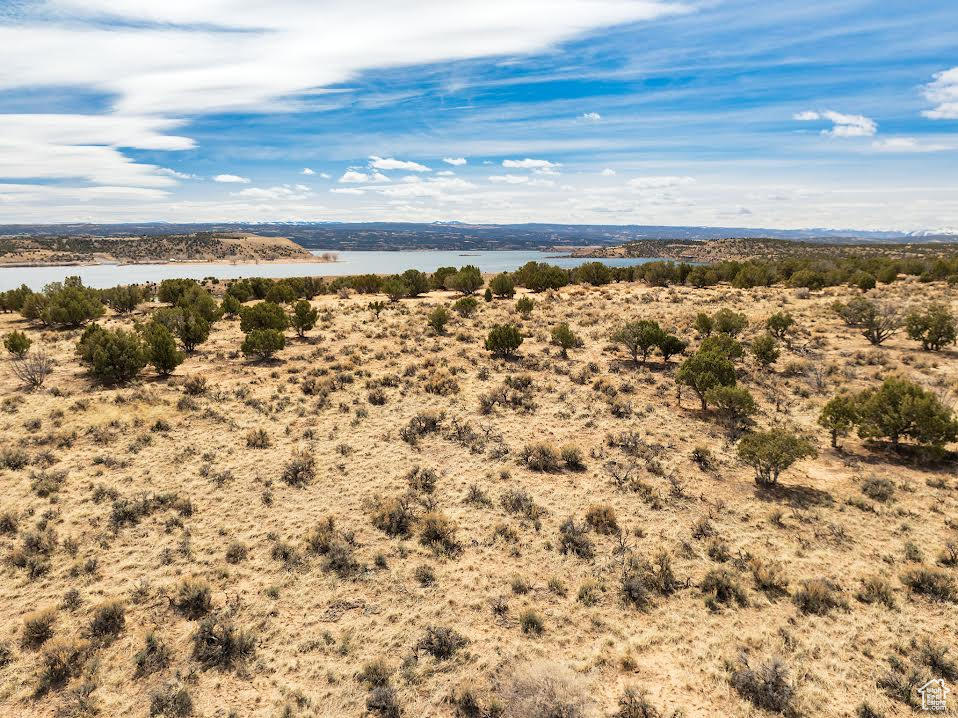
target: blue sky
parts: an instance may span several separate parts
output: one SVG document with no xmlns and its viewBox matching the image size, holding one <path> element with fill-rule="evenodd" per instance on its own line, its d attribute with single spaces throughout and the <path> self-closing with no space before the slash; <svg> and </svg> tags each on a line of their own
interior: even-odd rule
<svg viewBox="0 0 958 718">
<path fill-rule="evenodd" d="M 0 0 L 0 221 L 456 220 L 482 222 L 556 222 L 903 229 L 958 228 L 958 6 L 945 0 L 916 3 L 846 0 L 842 2 L 614 0 L 439 0 L 342 2 L 222 0 L 47 0 Z"/>
</svg>

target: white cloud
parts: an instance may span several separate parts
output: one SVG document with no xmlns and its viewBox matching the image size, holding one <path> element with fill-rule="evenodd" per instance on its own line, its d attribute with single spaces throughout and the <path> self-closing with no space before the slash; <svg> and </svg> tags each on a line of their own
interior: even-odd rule
<svg viewBox="0 0 958 718">
<path fill-rule="evenodd" d="M 557 168 L 561 166 L 559 163 L 554 163 L 548 160 L 527 158 L 519 160 L 511 159 L 503 160 L 502 166 L 506 168 L 545 170 Z"/>
<path fill-rule="evenodd" d="M 308 167 L 304 167 L 306 168 L 303 168 L 300 174 L 304 175 L 311 176 L 316 174 L 315 171 Z"/>
<path fill-rule="evenodd" d="M 580 116 L 581 120 L 589 122 L 599 122 L 602 118 L 601 114 L 597 112 L 587 112 Z"/>
<path fill-rule="evenodd" d="M 324 179 L 331 179 L 331 175 L 325 172 L 321 172 L 319 176 Z"/>
<path fill-rule="evenodd" d="M 379 172 L 366 173 L 351 169 L 349 169 L 337 180 L 341 183 L 375 183 L 390 182 L 389 177 Z"/>
<path fill-rule="evenodd" d="M 455 172 L 450 170 L 443 170 L 436 172 L 437 176 L 442 176 L 446 177 L 451 176 L 455 176 Z"/>
<path fill-rule="evenodd" d="M 462 157 L 445 157 L 442 161 L 450 165 L 457 166 L 462 166 L 467 164 L 467 159 Z"/>
<path fill-rule="evenodd" d="M 901 153 L 922 153 L 946 151 L 958 148 L 958 145 L 953 145 L 929 143 L 924 143 L 912 137 L 896 137 L 873 142 L 872 147 L 877 150 L 882 152 Z"/>
<path fill-rule="evenodd" d="M 821 134 L 836 137 L 861 137 L 872 136 L 876 134 L 878 126 L 874 120 L 863 115 L 857 115 L 841 113 L 831 110 L 821 112 L 811 111 L 805 111 L 794 114 L 793 119 L 797 121 L 830 121 L 833 125 L 831 129 L 822 130 Z"/>
<path fill-rule="evenodd" d="M 503 175 L 493 175 L 488 177 L 489 181 L 494 183 L 513 184 L 524 184 L 530 182 L 530 177 L 526 175 L 505 174 Z"/>
<path fill-rule="evenodd" d="M 404 161 L 393 158 L 383 158 L 375 156 L 369 156 L 369 167 L 380 170 L 399 170 L 421 172 L 430 172 L 430 168 L 422 164 L 410 161 Z"/>
<path fill-rule="evenodd" d="M 282 185 L 273 187 L 263 188 L 253 187 L 244 189 L 232 194 L 234 196 L 259 200 L 278 200 L 293 201 L 306 199 L 311 194 L 309 188 L 302 185 Z"/>
<path fill-rule="evenodd" d="M 617 174 L 615 170 L 611 168 L 604 168 L 600 173 L 601 176 L 614 176 Z"/>
<path fill-rule="evenodd" d="M 627 182 L 628 187 L 639 190 L 664 189 L 693 184 L 696 179 L 686 176 L 645 176 L 633 178 Z"/>
<path fill-rule="evenodd" d="M 958 119 L 958 66 L 935 74 L 933 81 L 925 86 L 923 90 L 924 98 L 937 105 L 933 109 L 923 111 L 922 115 L 927 118 L 936 120 L 941 119 Z"/>
<path fill-rule="evenodd" d="M 213 181 L 219 183 L 232 183 L 247 184 L 251 182 L 250 178 L 231 174 L 219 174 L 213 177 Z"/>
<path fill-rule="evenodd" d="M 156 170 L 157 175 L 158 174 L 176 179 L 185 180 L 195 180 L 200 178 L 194 174 L 184 173 L 178 171 L 170 168 L 161 167 Z"/>
</svg>

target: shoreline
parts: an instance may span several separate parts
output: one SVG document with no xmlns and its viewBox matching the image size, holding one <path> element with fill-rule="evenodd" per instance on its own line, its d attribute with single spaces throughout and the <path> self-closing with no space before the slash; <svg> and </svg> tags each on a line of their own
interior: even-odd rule
<svg viewBox="0 0 958 718">
<path fill-rule="evenodd" d="M 301 258 L 249 259 L 233 259 L 229 260 L 211 259 L 124 261 L 85 261 L 49 263 L 43 262 L 4 262 L 0 259 L 0 269 L 29 268 L 91 267 L 105 267 L 158 266 L 176 266 L 229 265 L 244 266 L 266 264 L 332 264 L 341 263 L 340 259 L 327 259 L 317 256 L 311 259 Z"/>
</svg>

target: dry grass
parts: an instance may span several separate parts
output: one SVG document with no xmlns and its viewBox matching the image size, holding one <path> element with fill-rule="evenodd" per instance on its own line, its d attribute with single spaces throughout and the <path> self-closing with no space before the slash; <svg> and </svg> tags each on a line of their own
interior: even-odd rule
<svg viewBox="0 0 958 718">
<path fill-rule="evenodd" d="M 441 337 L 426 332 L 426 315 L 448 292 L 392 304 L 375 317 L 365 297 L 318 297 L 319 324 L 305 339 L 292 339 L 273 363 L 246 363 L 237 322 L 220 321 L 207 342 L 165 381 L 148 374 L 128 387 L 93 388 L 72 353 L 77 334 L 25 329 L 56 364 L 41 389 L 26 393 L 7 366 L 0 366 L 0 479 L 5 487 L 0 522 L 0 714 L 39 717 L 99 708 L 100 715 L 356 716 L 549 715 L 584 716 L 748 716 L 765 707 L 838 718 L 864 702 L 879 715 L 904 715 L 912 679 L 954 669 L 954 657 L 938 644 L 957 634 L 958 482 L 954 465 L 916 465 L 847 437 L 837 452 L 814 422 L 823 403 L 839 389 L 859 390 L 896 370 L 954 403 L 958 364 L 954 348 L 932 355 L 898 334 L 878 350 L 840 324 L 827 307 L 852 292 L 835 288 L 800 298 L 791 289 L 657 289 L 638 284 L 564 290 L 538 297 L 528 320 L 517 317 L 513 301 L 481 302 L 474 317 L 454 316 Z M 679 400 L 672 376 L 681 359 L 637 369 L 608 341 L 611 330 L 627 319 L 651 319 L 695 345 L 694 315 L 725 307 L 748 315 L 747 340 L 763 332 L 763 319 L 783 309 L 796 317 L 798 332 L 770 373 L 745 358 L 738 374 L 759 405 L 755 425 L 793 424 L 817 436 L 820 455 L 786 471 L 775 489 L 756 487 L 751 470 L 737 463 L 729 431 L 687 391 Z M 482 344 L 489 326 L 516 321 L 526 338 L 516 360 L 493 360 Z M 945 285 L 906 282 L 879 289 L 884 299 L 905 306 L 931 300 L 957 303 Z M 550 343 L 551 327 L 565 320 L 585 342 L 564 360 Z M 13 315 L 0 315 L 0 334 L 26 326 Z"/>
</svg>

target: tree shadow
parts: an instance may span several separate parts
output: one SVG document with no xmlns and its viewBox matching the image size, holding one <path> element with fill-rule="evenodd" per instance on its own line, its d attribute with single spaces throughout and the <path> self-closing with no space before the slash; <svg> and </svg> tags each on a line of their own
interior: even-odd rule
<svg viewBox="0 0 958 718">
<path fill-rule="evenodd" d="M 807 486 L 774 484 L 772 485 L 757 485 L 755 489 L 755 495 L 759 500 L 778 503 L 784 502 L 792 508 L 806 509 L 817 506 L 830 506 L 834 504 L 834 499 L 829 492 Z"/>
</svg>

